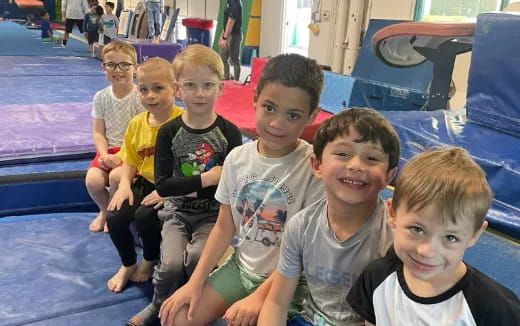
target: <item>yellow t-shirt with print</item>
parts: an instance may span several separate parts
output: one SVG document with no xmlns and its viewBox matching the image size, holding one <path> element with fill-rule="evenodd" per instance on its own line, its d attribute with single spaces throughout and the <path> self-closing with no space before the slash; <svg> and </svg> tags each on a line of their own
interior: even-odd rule
<svg viewBox="0 0 520 326">
<path fill-rule="evenodd" d="M 154 126 L 150 126 L 147 121 L 149 113 L 147 111 L 139 114 L 130 121 L 125 133 L 123 144 L 117 155 L 125 164 L 128 164 L 137 168 L 137 173 L 153 184 L 154 182 L 154 163 L 155 145 L 158 132 L 161 125 Z M 174 106 L 171 114 L 167 121 L 169 121 L 182 114 L 183 110 L 176 106 Z"/>
</svg>

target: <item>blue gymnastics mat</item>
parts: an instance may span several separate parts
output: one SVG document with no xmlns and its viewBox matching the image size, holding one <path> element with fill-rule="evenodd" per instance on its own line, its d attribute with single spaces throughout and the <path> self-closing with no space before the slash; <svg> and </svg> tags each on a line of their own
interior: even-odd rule
<svg viewBox="0 0 520 326">
<path fill-rule="evenodd" d="M 106 282 L 119 267 L 119 258 L 107 234 L 94 234 L 88 231 L 88 224 L 96 214 L 74 213 L 72 214 L 55 214 L 0 218 L 0 231 L 3 235 L 0 241 L 0 255 L 2 259 L 0 273 L 0 285 L 3 290 L 0 294 L 0 325 L 5 326 L 23 325 L 40 326 L 64 326 L 87 325 L 106 326 L 121 325 L 146 305 L 152 294 L 151 283 L 139 284 L 129 283 L 129 287 L 119 294 L 111 293 L 106 287 Z M 498 236 L 485 232 L 475 247 L 467 251 L 465 261 L 477 268 L 520 295 L 520 286 L 517 275 L 520 265 L 520 248 L 518 244 Z"/>
<path fill-rule="evenodd" d="M 66 325 L 122 325 L 151 300 L 152 290 L 151 283 L 137 284 L 130 282 L 128 288 L 117 294 L 110 292 L 106 286 L 106 281 L 120 268 L 120 260 L 108 234 L 90 232 L 87 227 L 96 213 L 73 213 L 71 214 L 54 214 L 17 217 L 8 217 L 0 219 L 0 255 L 1 259 L 0 280 L 0 325 L 47 325 L 51 326 Z"/>
<path fill-rule="evenodd" d="M 76 102 L 91 102 L 96 92 L 109 85 L 101 69 L 100 61 L 91 58 L 48 56 L 37 57 L 25 56 L 0 56 L 0 86 L 1 105 L 24 104 L 67 103 Z"/>
<path fill-rule="evenodd" d="M 101 65 L 101 61 L 88 57 L 43 56 L 0 56 L 0 65 L 2 69 L 0 72 L 0 77 L 16 77 L 47 76 L 76 76 L 80 77 L 87 76 L 104 76 Z"/>
<path fill-rule="evenodd" d="M 95 150 L 92 139 L 91 115 L 92 99 L 96 92 L 109 85 L 102 71 L 99 61 L 91 58 L 48 56 L 41 57 L 23 56 L 0 56 L 0 64 L 3 68 L 0 72 L 0 95 L 1 100 L 0 111 L 4 117 L 0 123 L 0 138 L 4 140 L 0 145 L 0 165 L 11 164 L 40 156 L 44 162 L 66 154 L 75 155 L 80 152 L 86 154 L 77 158 L 90 157 Z"/>
</svg>

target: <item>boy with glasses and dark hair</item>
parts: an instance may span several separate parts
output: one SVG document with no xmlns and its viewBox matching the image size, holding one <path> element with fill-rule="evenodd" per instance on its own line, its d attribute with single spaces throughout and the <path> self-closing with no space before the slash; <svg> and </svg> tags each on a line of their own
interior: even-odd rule
<svg viewBox="0 0 520 326">
<path fill-rule="evenodd" d="M 99 208 L 99 213 L 89 226 L 90 231 L 95 232 L 106 231 L 106 224 L 107 208 L 111 194 L 117 189 L 121 172 L 121 161 L 116 154 L 122 144 L 124 133 L 130 120 L 139 113 L 145 111 L 139 99 L 139 93 L 134 84 L 133 79 L 136 63 L 136 52 L 132 46 L 124 42 L 114 42 L 105 48 L 102 66 L 104 72 L 111 85 L 96 93 L 93 100 L 92 116 L 93 120 L 93 140 L 97 153 L 87 172 L 86 179 L 86 187 L 91 197 Z M 109 191 L 105 190 L 107 185 L 111 187 Z"/>
<path fill-rule="evenodd" d="M 137 86 L 142 104 L 147 111 L 140 113 L 130 121 L 126 130 L 122 147 L 118 154 L 118 158 L 123 162 L 119 186 L 108 206 L 107 224 L 111 239 L 118 251 L 122 264 L 121 269 L 106 283 L 111 292 L 121 292 L 129 280 L 136 282 L 145 282 L 152 276 L 153 268 L 160 255 L 161 232 L 162 224 L 158 217 L 158 211 L 162 206 L 165 199 L 157 193 L 154 180 L 154 161 L 157 135 L 160 127 L 164 124 L 180 115 L 183 111 L 174 104 L 174 84 L 175 80 L 171 66 L 167 60 L 156 57 L 144 61 L 137 70 Z M 130 230 L 130 223 L 133 223 L 142 241 L 143 255 L 142 261 L 138 265 L 133 236 Z M 115 72 L 121 67 L 125 67 L 124 62 L 120 62 L 114 68 Z M 112 64 L 105 61 L 105 66 Z"/>
<path fill-rule="evenodd" d="M 157 137 L 155 156 L 155 180 L 158 194 L 163 197 L 169 197 L 159 215 L 163 223 L 162 233 L 163 247 L 160 262 L 156 265 L 153 277 L 154 289 L 154 296 L 151 303 L 129 321 L 126 325 L 150 325 L 158 319 L 159 310 L 164 300 L 187 281 L 195 268 L 210 232 L 215 223 L 220 205 L 214 198 L 225 158 L 231 150 L 242 143 L 241 134 L 237 127 L 214 112 L 214 104 L 222 89 L 223 64 L 218 54 L 209 48 L 201 45 L 192 45 L 175 57 L 173 68 L 176 79 L 176 94 L 184 101 L 185 109 L 182 115 L 162 126 Z"/>
</svg>

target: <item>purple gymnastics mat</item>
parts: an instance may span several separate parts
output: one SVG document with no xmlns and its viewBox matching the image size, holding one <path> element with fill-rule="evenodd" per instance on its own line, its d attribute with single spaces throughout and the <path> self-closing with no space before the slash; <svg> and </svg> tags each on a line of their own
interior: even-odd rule
<svg viewBox="0 0 520 326">
<path fill-rule="evenodd" d="M 0 165 L 10 161 L 34 157 L 47 157 L 55 155 L 64 155 L 78 153 L 94 153 L 95 149 L 92 139 L 91 103 L 51 103 L 47 104 L 13 105 L 0 106 L 1 115 L 0 126 Z"/>
</svg>

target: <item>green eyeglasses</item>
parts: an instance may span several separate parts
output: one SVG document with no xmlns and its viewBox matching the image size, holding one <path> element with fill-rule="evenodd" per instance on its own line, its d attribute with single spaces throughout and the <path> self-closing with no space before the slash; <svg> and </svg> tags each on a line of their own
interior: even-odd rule
<svg viewBox="0 0 520 326">
<path fill-rule="evenodd" d="M 130 67 L 134 65 L 133 63 L 123 62 L 117 63 L 109 62 L 105 62 L 107 63 L 103 63 L 103 65 L 106 69 L 110 70 L 114 70 L 118 67 L 121 71 L 127 71 L 131 68 Z"/>
</svg>

